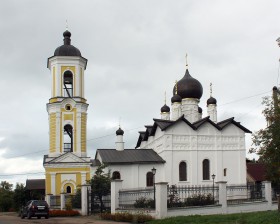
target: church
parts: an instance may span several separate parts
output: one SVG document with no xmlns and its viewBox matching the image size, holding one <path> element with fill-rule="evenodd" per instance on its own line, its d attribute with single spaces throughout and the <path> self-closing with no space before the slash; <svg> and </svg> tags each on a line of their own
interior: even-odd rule
<svg viewBox="0 0 280 224">
<path fill-rule="evenodd" d="M 133 188 L 153 186 L 153 182 L 166 182 L 170 185 L 208 185 L 213 183 L 213 178 L 217 181 L 227 181 L 228 184 L 246 184 L 246 157 L 245 134 L 252 132 L 231 117 L 221 121 L 217 121 L 217 101 L 212 95 L 207 101 L 207 116 L 203 117 L 202 109 L 199 105 L 203 92 L 203 88 L 200 82 L 191 76 L 187 66 L 185 71 L 185 75 L 176 83 L 173 89 L 173 95 L 171 99 L 171 108 L 165 104 L 161 109 L 161 119 L 153 119 L 150 125 L 145 125 L 145 130 L 139 132 L 139 137 L 135 149 L 124 149 L 123 140 L 124 131 L 120 129 L 116 132 L 117 137 L 116 144 L 116 149 L 98 149 L 95 158 L 95 164 L 107 163 L 113 179 L 119 179 L 123 180 L 122 186 L 125 188 Z"/>
<path fill-rule="evenodd" d="M 71 33 L 67 30 L 63 33 L 64 39 L 64 44 L 56 49 L 53 56 L 48 59 L 48 65 L 51 75 L 52 91 L 47 107 L 49 119 L 49 153 L 44 156 L 44 164 L 46 179 L 46 194 L 75 193 L 78 187 L 90 180 L 99 165 L 103 163 L 107 165 L 106 171 L 110 172 L 112 179 L 118 179 L 123 180 L 122 184 L 123 188 L 136 188 L 153 186 L 154 182 L 166 182 L 170 185 L 208 185 L 213 183 L 213 178 L 217 181 L 225 181 L 229 184 L 246 184 L 246 157 L 245 134 L 252 132 L 231 117 L 221 121 L 217 121 L 217 101 L 211 94 L 207 102 L 207 115 L 203 117 L 203 111 L 199 105 L 203 92 L 203 88 L 200 82 L 192 77 L 187 66 L 183 77 L 174 85 L 170 108 L 165 101 L 160 111 L 161 117 L 152 119 L 150 124 L 144 126 L 144 130 L 139 132 L 139 136 L 135 143 L 135 149 L 125 149 L 124 140 L 125 133 L 120 126 L 116 133 L 115 149 L 97 149 L 94 160 L 87 156 L 87 105 L 84 90 L 84 74 L 88 60 L 82 56 L 80 51 L 71 44 Z"/>
<path fill-rule="evenodd" d="M 207 101 L 207 116 L 203 117 L 202 109 L 199 105 L 203 92 L 203 88 L 200 82 L 191 76 L 187 64 L 184 76 L 176 83 L 173 89 L 173 95 L 171 99 L 171 108 L 165 104 L 161 109 L 161 116 L 158 120 L 154 118 L 150 124 L 144 126 L 145 130 L 139 132 L 139 137 L 135 149 L 124 149 L 124 144 L 123 139 L 124 131 L 119 128 L 116 133 L 116 149 L 98 149 L 96 153 L 94 164 L 106 163 L 114 179 L 119 179 L 123 180 L 123 188 L 131 188 L 153 186 L 153 182 L 167 182 L 171 185 L 207 185 L 213 183 L 213 178 L 217 181 L 227 181 L 228 184 L 246 184 L 246 157 L 245 134 L 252 132 L 231 117 L 221 121 L 217 121 L 217 101 L 212 95 L 212 88 L 210 97 Z M 156 173 L 154 181 L 153 167 Z"/>
</svg>

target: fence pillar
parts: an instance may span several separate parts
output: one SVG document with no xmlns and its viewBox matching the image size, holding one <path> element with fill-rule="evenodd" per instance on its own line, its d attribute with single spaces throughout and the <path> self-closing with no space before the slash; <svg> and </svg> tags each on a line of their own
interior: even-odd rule
<svg viewBox="0 0 280 224">
<path fill-rule="evenodd" d="M 222 205 L 222 209 L 225 210 L 227 207 L 227 192 L 226 185 L 227 181 L 220 181 L 215 183 L 218 184 L 219 188 L 219 204 Z"/>
<path fill-rule="evenodd" d="M 156 193 L 155 201 L 156 199 L 155 205 L 156 217 L 157 219 L 161 219 L 167 217 L 167 195 L 168 197 L 167 186 L 168 182 L 157 182 L 159 183 L 155 183 Z"/>
<path fill-rule="evenodd" d="M 45 200 L 49 206 L 50 208 L 51 204 L 50 205 L 51 202 L 51 198 L 52 194 L 48 194 L 45 196 Z"/>
<path fill-rule="evenodd" d="M 269 181 L 263 181 L 262 183 L 264 184 L 265 188 L 265 200 L 266 200 L 268 204 L 268 208 L 266 209 L 271 210 L 272 208 L 272 197 L 271 190 L 272 192 L 271 186 L 271 182 Z"/>
<path fill-rule="evenodd" d="M 63 210 L 65 209 L 65 193 L 61 193 L 60 196 L 60 209 Z"/>
<path fill-rule="evenodd" d="M 88 190 L 90 190 L 90 186 L 89 184 L 85 184 L 81 186 L 81 214 L 84 216 L 88 215 Z"/>
<path fill-rule="evenodd" d="M 119 206 L 119 192 L 121 188 L 122 190 L 122 181 L 124 180 L 119 180 L 115 179 L 117 180 L 112 180 L 111 183 L 111 212 L 113 215 L 116 211 L 116 210 Z"/>
</svg>

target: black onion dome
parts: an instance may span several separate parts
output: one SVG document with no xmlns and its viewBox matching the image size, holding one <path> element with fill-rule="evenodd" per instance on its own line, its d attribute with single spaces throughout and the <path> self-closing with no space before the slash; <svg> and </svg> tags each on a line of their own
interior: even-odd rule
<svg viewBox="0 0 280 224">
<path fill-rule="evenodd" d="M 198 112 L 201 114 L 203 110 L 202 109 L 201 107 L 198 107 Z"/>
<path fill-rule="evenodd" d="M 170 109 L 168 105 L 167 107 L 166 103 L 162 108 L 161 106 L 161 111 L 162 113 L 166 113 L 170 112 Z"/>
<path fill-rule="evenodd" d="M 124 131 L 119 127 L 120 128 L 116 131 L 116 135 L 123 135 L 124 133 Z"/>
<path fill-rule="evenodd" d="M 277 90 L 277 87 L 275 86 L 274 85 L 273 90 Z"/>
<path fill-rule="evenodd" d="M 173 97 L 171 99 L 172 104 L 173 103 L 178 102 L 179 104 L 182 100 L 181 96 L 180 96 L 177 94 L 173 95 Z"/>
<path fill-rule="evenodd" d="M 200 82 L 196 79 L 192 77 L 189 73 L 188 69 L 186 69 L 185 75 L 182 79 L 178 81 L 177 86 L 177 94 L 181 96 L 182 99 L 187 98 L 193 98 L 200 99 L 203 93 L 203 88 Z M 173 91 L 173 95 L 175 95 L 175 90 L 176 86 L 174 86 Z"/>
<path fill-rule="evenodd" d="M 211 96 L 207 101 L 207 105 L 211 104 L 215 104 L 216 105 L 217 104 L 217 100 Z"/>
<path fill-rule="evenodd" d="M 57 48 L 56 49 L 54 53 L 54 56 L 80 56 L 81 58 L 81 53 L 79 49 L 78 49 L 72 45 L 71 46 L 71 41 L 70 36 L 71 38 L 71 31 L 70 33 L 67 29 L 63 34 L 64 38 L 64 44 Z"/>
</svg>

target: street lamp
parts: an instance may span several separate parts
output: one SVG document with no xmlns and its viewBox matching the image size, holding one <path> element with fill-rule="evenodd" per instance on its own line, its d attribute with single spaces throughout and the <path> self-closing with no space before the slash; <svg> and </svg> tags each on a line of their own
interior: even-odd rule
<svg viewBox="0 0 280 224">
<path fill-rule="evenodd" d="M 216 176 L 215 174 L 212 174 L 213 184 L 213 204 L 215 204 L 215 200 L 214 189 L 214 180 Z"/>
<path fill-rule="evenodd" d="M 156 202 L 155 191 L 155 178 L 156 170 L 153 166 L 152 170 L 153 178 L 154 194 L 154 206 L 156 206 Z"/>
</svg>

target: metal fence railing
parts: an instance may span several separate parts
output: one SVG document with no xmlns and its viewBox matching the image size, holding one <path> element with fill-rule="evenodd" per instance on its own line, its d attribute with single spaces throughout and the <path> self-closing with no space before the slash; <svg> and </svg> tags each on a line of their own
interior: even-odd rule
<svg viewBox="0 0 280 224">
<path fill-rule="evenodd" d="M 219 198 L 218 191 L 218 186 L 208 185 L 202 185 L 204 186 L 196 185 L 190 185 L 182 186 L 170 185 L 172 186 L 168 186 L 167 192 L 168 192 L 168 208 L 182 207 L 195 206 L 199 206 L 212 205 L 217 203 Z"/>
<path fill-rule="evenodd" d="M 130 189 L 124 189 L 119 191 L 119 208 L 123 209 L 132 208 L 154 208 L 154 188 L 152 187 L 146 187 L 148 188 Z"/>
<path fill-rule="evenodd" d="M 277 202 L 277 195 L 280 195 L 280 185 L 274 185 L 276 186 L 272 186 L 272 200 L 273 202 Z"/>
<path fill-rule="evenodd" d="M 50 198 L 50 208 L 53 209 L 60 209 L 61 204 L 61 200 L 60 195 L 51 195 Z"/>
<path fill-rule="evenodd" d="M 257 201 L 263 201 L 265 200 L 265 196 L 264 189 L 265 191 L 264 185 L 260 184 L 258 185 L 231 185 L 227 186 L 227 203 L 228 205 L 233 204 L 239 204 Z"/>
</svg>

